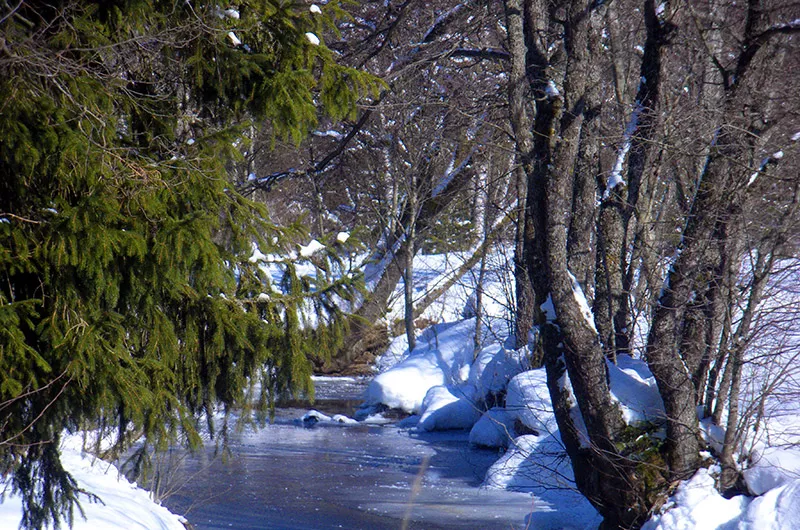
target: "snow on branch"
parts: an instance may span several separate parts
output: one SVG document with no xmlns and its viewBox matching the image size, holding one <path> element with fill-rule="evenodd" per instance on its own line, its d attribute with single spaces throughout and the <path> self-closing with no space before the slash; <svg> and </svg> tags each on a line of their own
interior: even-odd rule
<svg viewBox="0 0 800 530">
<path fill-rule="evenodd" d="M 622 175 L 622 172 L 625 159 L 631 147 L 633 137 L 639 125 L 639 119 L 642 109 L 642 103 L 637 101 L 636 105 L 632 113 L 623 135 L 623 142 L 617 154 L 616 161 L 607 181 L 606 188 L 602 199 L 607 199 L 613 189 L 621 185 L 627 185 Z"/>
<path fill-rule="evenodd" d="M 446 189 L 456 176 L 463 172 L 471 163 L 474 154 L 477 148 L 477 145 L 473 145 L 469 153 L 459 165 L 447 173 L 437 184 L 432 192 L 431 197 L 436 197 L 442 193 Z"/>
<path fill-rule="evenodd" d="M 423 43 L 429 43 L 444 33 L 447 27 L 460 12 L 463 11 L 468 3 L 459 4 L 438 17 L 432 26 L 425 33 L 422 40 Z"/>
</svg>

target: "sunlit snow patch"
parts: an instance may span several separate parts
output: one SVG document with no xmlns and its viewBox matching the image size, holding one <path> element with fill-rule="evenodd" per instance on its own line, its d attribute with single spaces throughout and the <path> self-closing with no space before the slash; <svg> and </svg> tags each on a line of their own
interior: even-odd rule
<svg viewBox="0 0 800 530">
<path fill-rule="evenodd" d="M 82 439 L 80 435 L 65 436 L 60 448 L 61 458 L 65 470 L 75 478 L 80 489 L 99 498 L 100 502 L 91 502 L 84 494 L 79 496 L 84 517 L 76 510 L 72 530 L 185 530 L 182 518 L 152 501 L 148 492 L 125 479 L 114 465 L 82 453 Z M 0 503 L 0 529 L 14 529 L 19 527 L 22 513 L 22 504 L 19 495 L 11 494 L 9 487 Z M 0 491 L 5 490 L 8 485 L 6 479 L 0 478 Z"/>
<path fill-rule="evenodd" d="M 663 422 L 665 417 L 663 402 L 657 388 L 655 379 L 644 361 L 634 359 L 627 355 L 618 355 L 617 364 L 608 362 L 607 366 L 612 396 L 620 405 L 626 423 L 633 424 L 646 422 L 659 423 Z"/>
<path fill-rule="evenodd" d="M 310 43 L 315 46 L 320 44 L 320 40 L 319 39 L 314 33 L 310 32 L 305 32 L 305 36 Z"/>
<path fill-rule="evenodd" d="M 300 245 L 300 256 L 307 258 L 311 256 L 320 250 L 325 248 L 325 245 L 313 238 L 309 244 L 304 246 Z"/>
</svg>

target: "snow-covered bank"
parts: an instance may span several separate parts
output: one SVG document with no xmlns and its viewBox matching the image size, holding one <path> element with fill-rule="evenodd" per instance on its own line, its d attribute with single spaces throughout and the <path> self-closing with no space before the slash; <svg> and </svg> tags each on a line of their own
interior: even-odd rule
<svg viewBox="0 0 800 530">
<path fill-rule="evenodd" d="M 505 452 L 486 474 L 483 487 L 529 492 L 532 496 L 532 508 L 528 520 L 532 528 L 596 528 L 602 519 L 588 501 L 576 491 L 571 468 L 558 433 L 543 369 L 532 370 L 524 363 L 528 352 L 508 349 L 508 340 L 500 333 L 487 332 L 483 348 L 476 353 L 473 348 L 474 318 L 433 326 L 422 333 L 413 352 L 408 352 L 404 336 L 397 338 L 377 364 L 382 373 L 374 378 L 365 395 L 365 404 L 370 411 L 383 406 L 401 409 L 412 415 L 405 423 L 418 431 L 453 429 L 470 429 L 470 443 L 482 446 L 504 448 Z M 681 484 L 670 499 L 644 527 L 648 530 L 795 530 L 800 528 L 800 431 L 791 419 L 784 417 L 765 428 L 782 447 L 772 446 L 764 439 L 752 442 L 750 458 L 744 475 L 750 490 L 759 496 L 737 496 L 727 500 L 714 487 L 719 468 L 701 469 L 695 476 Z M 645 362 L 621 355 L 616 365 L 608 364 L 612 396 L 619 404 L 628 423 L 658 430 L 664 419 L 664 409 L 655 381 Z"/>
<path fill-rule="evenodd" d="M 84 517 L 76 508 L 72 530 L 185 530 L 182 517 L 174 514 L 151 500 L 149 493 L 126 480 L 112 464 L 95 458 L 82 452 L 81 446 L 82 441 L 80 436 L 66 436 L 60 447 L 63 466 L 77 481 L 78 487 L 97 497 L 99 501 L 91 501 L 87 496 L 81 496 L 81 507 Z M 4 479 L 0 479 L 0 490 L 5 492 L 0 503 L 0 530 L 16 530 L 20 525 L 22 510 L 22 503 L 19 496 L 11 493 L 11 486 Z"/>
</svg>

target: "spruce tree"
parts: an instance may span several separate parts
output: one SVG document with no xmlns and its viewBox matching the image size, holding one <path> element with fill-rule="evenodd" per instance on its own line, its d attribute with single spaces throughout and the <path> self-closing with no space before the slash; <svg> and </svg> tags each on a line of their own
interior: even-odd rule
<svg viewBox="0 0 800 530">
<path fill-rule="evenodd" d="M 254 242 L 264 253 L 280 255 L 292 241 L 292 231 L 271 225 L 264 210 L 235 192 L 226 171 L 248 143 L 244 132 L 266 125 L 278 135 L 298 141 L 315 123 L 321 109 L 334 119 L 351 116 L 358 96 L 379 87 L 373 78 L 336 64 L 330 50 L 306 34 L 321 35 L 342 12 L 331 2 L 319 14 L 280 0 L 243 2 L 236 12 L 214 2 L 197 3 L 190 0 L 121 0 L 106 2 L 24 2 L 0 12 L 0 471 L 24 498 L 24 529 L 71 521 L 81 493 L 60 464 L 58 448 L 61 433 L 90 428 L 113 434 L 120 449 L 137 436 L 160 448 L 179 439 L 196 445 L 198 419 L 217 410 L 248 406 L 247 390 L 260 381 L 262 413 L 281 392 L 309 392 L 311 341 L 336 340 L 342 333 L 333 298 L 348 295 L 348 286 L 299 277 L 287 260 L 283 285 L 274 285 L 258 263 L 250 260 Z M 315 330 L 303 325 L 302 312 L 316 306 L 326 317 Z"/>
</svg>

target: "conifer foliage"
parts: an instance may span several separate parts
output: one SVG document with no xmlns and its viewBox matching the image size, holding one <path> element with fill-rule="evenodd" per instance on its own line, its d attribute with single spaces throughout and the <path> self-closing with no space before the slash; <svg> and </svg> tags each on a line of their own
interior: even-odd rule
<svg viewBox="0 0 800 530">
<path fill-rule="evenodd" d="M 326 308 L 330 323 L 336 313 L 326 297 L 347 295 L 346 285 L 321 285 L 287 270 L 288 289 L 272 283 L 250 258 L 254 241 L 263 252 L 280 254 L 292 234 L 269 224 L 264 211 L 232 190 L 226 170 L 247 146 L 244 134 L 266 122 L 276 134 L 298 141 L 315 122 L 320 106 L 332 118 L 349 116 L 360 93 L 378 88 L 370 77 L 334 63 L 331 52 L 306 34 L 320 35 L 342 13 L 333 2 L 314 12 L 277 0 L 243 2 L 237 11 L 211 2 L 140 0 L 11 2 L 0 8 L 0 470 L 24 498 L 23 528 L 36 528 L 71 520 L 80 493 L 59 462 L 58 443 L 62 432 L 90 428 L 114 434 L 118 447 L 143 434 L 150 444 L 165 444 L 178 438 L 197 443 L 197 419 L 221 406 L 226 410 L 247 405 L 243 397 L 252 382 L 260 381 L 262 407 L 283 392 L 307 392 L 311 366 L 299 312 L 306 307 Z M 326 337 L 319 329 L 312 331 L 318 341 Z"/>
</svg>

